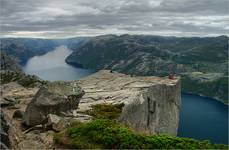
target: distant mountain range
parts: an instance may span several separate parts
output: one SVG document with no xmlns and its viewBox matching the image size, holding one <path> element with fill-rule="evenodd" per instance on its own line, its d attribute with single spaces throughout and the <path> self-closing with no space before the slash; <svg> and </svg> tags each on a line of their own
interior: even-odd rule
<svg viewBox="0 0 229 150">
<path fill-rule="evenodd" d="M 167 75 L 171 72 L 174 72 L 182 77 L 182 87 L 184 91 L 206 96 L 213 97 L 226 103 L 228 103 L 228 36 L 210 37 L 192 37 L 188 38 L 184 37 L 167 37 L 155 36 L 133 35 L 123 35 L 119 36 L 113 35 L 106 35 L 92 38 L 77 48 L 71 47 L 74 51 L 66 60 L 67 63 L 77 66 L 80 66 L 85 68 L 102 69 L 110 69 L 129 74 L 136 75 L 152 75 L 163 76 Z"/>
</svg>

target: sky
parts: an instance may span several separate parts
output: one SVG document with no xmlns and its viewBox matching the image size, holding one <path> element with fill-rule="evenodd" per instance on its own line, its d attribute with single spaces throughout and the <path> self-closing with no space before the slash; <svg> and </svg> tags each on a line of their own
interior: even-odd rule
<svg viewBox="0 0 229 150">
<path fill-rule="evenodd" d="M 0 0 L 0 7 L 1 5 L 0 16 L 1 32 L 0 37 L 23 37 L 46 38 L 63 38 L 85 36 L 94 36 L 108 34 L 140 34 L 168 36 L 210 36 L 229 35 L 229 0 Z"/>
</svg>

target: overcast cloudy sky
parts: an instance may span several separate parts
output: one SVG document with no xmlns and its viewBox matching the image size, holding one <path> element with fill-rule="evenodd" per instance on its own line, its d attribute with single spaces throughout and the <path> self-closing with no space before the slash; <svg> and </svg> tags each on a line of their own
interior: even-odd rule
<svg viewBox="0 0 229 150">
<path fill-rule="evenodd" d="M 162 35 L 185 36 L 206 36 L 229 35 L 229 0 L 1 0 L 1 12 L 0 16 L 1 26 L 1 37 L 31 37 L 54 38 L 62 38 L 80 36 L 92 36 L 104 34 L 145 34 Z"/>
</svg>

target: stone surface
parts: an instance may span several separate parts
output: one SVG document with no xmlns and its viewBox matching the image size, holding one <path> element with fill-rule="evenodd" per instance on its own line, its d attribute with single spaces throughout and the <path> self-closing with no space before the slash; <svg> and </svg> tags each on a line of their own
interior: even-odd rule
<svg viewBox="0 0 229 150">
<path fill-rule="evenodd" d="M 26 88 L 22 86 L 15 82 L 11 82 L 7 84 L 5 84 L 0 86 L 1 90 L 1 95 L 0 99 L 1 103 L 7 99 L 11 99 L 11 102 L 13 99 L 13 102 L 19 103 L 22 108 L 24 109 L 25 106 L 30 102 L 32 97 L 34 97 L 35 94 L 38 90 L 38 88 Z"/>
<path fill-rule="evenodd" d="M 73 110 L 73 115 L 74 119 L 70 121 L 72 122 L 76 121 L 81 122 L 87 122 L 92 120 L 94 118 L 91 116 L 86 114 L 78 113 L 77 114 L 77 110 L 75 110 L 74 112 Z"/>
<path fill-rule="evenodd" d="M 62 118 L 58 116 L 53 114 L 48 114 L 47 119 L 48 117 L 48 121 L 47 125 L 57 124 L 61 119 Z"/>
<path fill-rule="evenodd" d="M 61 131 L 65 128 L 67 127 L 68 123 L 68 121 L 63 118 L 53 114 L 49 114 L 48 117 L 48 121 L 47 125 L 52 127 L 53 130 L 57 131 Z"/>
<path fill-rule="evenodd" d="M 178 126 L 179 118 L 179 111 L 180 107 L 181 99 L 180 79 L 176 77 L 173 81 L 167 78 L 152 77 L 132 77 L 128 75 L 123 74 L 114 72 L 112 73 L 108 70 L 102 70 L 92 75 L 82 79 L 74 82 L 81 86 L 85 92 L 85 94 L 82 98 L 80 102 L 79 107 L 77 110 L 78 113 L 85 112 L 91 109 L 91 105 L 106 103 L 118 104 L 123 103 L 125 104 L 119 120 L 120 121 L 128 125 L 135 130 L 138 131 L 150 134 L 167 133 L 167 134 L 176 135 Z"/>
<path fill-rule="evenodd" d="M 0 124 L 1 122 L 0 131 L 0 149 L 9 149 L 10 147 L 10 142 L 9 138 L 8 131 L 10 127 L 8 123 L 5 118 L 4 114 L 2 110 L 0 110 Z"/>
<path fill-rule="evenodd" d="M 66 123 L 72 123 L 76 121 L 84 122 L 93 119 L 91 116 L 81 113 L 91 109 L 92 105 L 104 103 L 110 103 L 114 104 L 125 103 L 122 114 L 118 120 L 128 125 L 137 131 L 153 134 L 156 133 L 165 133 L 174 134 L 176 131 L 178 120 L 178 114 L 180 102 L 179 84 L 179 79 L 171 80 L 167 78 L 149 77 L 134 77 L 104 70 L 97 73 L 77 81 L 66 84 L 75 87 L 74 84 L 81 86 L 85 93 L 81 99 L 78 108 L 73 111 L 60 113 L 68 115 L 63 117 Z M 53 136 L 54 132 L 48 131 L 43 131 L 41 125 L 38 125 L 32 130 L 25 132 L 26 129 L 22 128 L 22 119 L 13 119 L 13 114 L 15 110 L 9 109 L 10 106 L 2 108 L 8 123 L 9 121 L 11 125 L 8 133 L 12 149 L 50 149 L 55 148 L 55 144 L 53 142 Z M 18 102 L 17 106 L 19 106 L 21 111 L 26 111 L 27 105 L 33 103 L 33 106 L 38 108 L 34 109 L 31 108 L 29 112 L 33 115 L 31 112 L 35 113 L 36 116 L 38 112 L 44 113 L 44 109 L 37 109 L 47 104 L 55 104 L 56 101 L 52 100 L 42 99 L 42 97 L 48 97 L 53 98 L 52 92 L 56 94 L 63 100 L 67 96 L 59 96 L 65 93 L 72 94 L 71 89 L 66 91 L 62 89 L 50 90 L 51 88 L 45 92 L 40 91 L 37 87 L 31 88 L 26 88 L 14 82 L 2 85 L 1 86 L 1 95 L 0 99 L 1 101 L 7 98 L 11 98 L 17 100 Z M 150 99 L 148 104 L 147 96 Z M 156 105 L 152 102 L 156 100 Z M 47 111 L 47 116 L 51 112 Z M 142 128 L 138 126 L 142 124 Z"/>
<path fill-rule="evenodd" d="M 16 100 L 15 99 L 7 98 L 3 98 L 5 99 L 1 99 L 0 104 L 1 108 L 2 107 L 15 106 L 16 102 Z"/>
<path fill-rule="evenodd" d="M 63 111 L 64 112 L 70 111 L 77 108 L 78 105 L 81 97 L 83 96 L 84 92 L 77 84 L 73 83 L 60 81 L 55 81 L 57 82 L 47 83 L 48 84 L 42 86 L 31 101 L 26 109 L 24 117 L 24 122 L 29 126 L 33 126 L 44 123 L 42 122 L 47 119 L 47 114 L 52 114 L 61 115 Z"/>
<path fill-rule="evenodd" d="M 21 150 L 28 149 L 53 149 L 54 144 L 53 141 L 53 132 L 49 132 L 49 131 L 42 133 L 39 132 L 43 130 L 41 126 L 29 132 L 23 132 L 27 129 L 22 128 L 22 119 L 15 119 L 13 118 L 14 110 L 10 109 L 8 109 L 12 106 L 7 106 L 3 108 L 0 109 L 4 112 L 4 114 L 6 121 L 10 123 L 9 129 L 8 131 L 8 135 L 10 143 L 10 148 L 13 149 Z M 24 112 L 27 106 L 30 102 L 38 90 L 38 88 L 37 87 L 33 88 L 25 88 L 15 82 L 11 82 L 11 83 L 0 85 L 1 89 L 1 95 L 0 99 L 1 101 L 6 98 L 12 98 L 16 99 L 19 103 L 16 105 L 20 107 L 20 111 Z M 1 142 L 0 141 L 1 149 L 5 149 L 3 148 L 7 146 Z"/>
<path fill-rule="evenodd" d="M 180 92 L 180 85 L 179 83 L 176 85 L 170 86 L 165 84 L 159 85 L 155 85 L 151 87 L 146 91 L 142 93 L 139 94 L 139 97 L 136 97 L 130 104 L 123 108 L 123 112 L 119 120 L 124 123 L 129 125 L 136 130 L 140 132 L 143 132 L 151 134 L 161 134 L 165 133 L 167 134 L 176 135 L 178 127 L 179 119 Z"/>
</svg>

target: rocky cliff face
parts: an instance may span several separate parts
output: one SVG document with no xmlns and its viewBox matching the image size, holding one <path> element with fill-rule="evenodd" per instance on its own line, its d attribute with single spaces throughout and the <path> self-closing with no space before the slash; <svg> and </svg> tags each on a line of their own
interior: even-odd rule
<svg viewBox="0 0 229 150">
<path fill-rule="evenodd" d="M 124 103 L 125 105 L 121 114 L 118 120 L 134 129 L 134 130 L 150 134 L 167 133 L 167 134 L 176 135 L 178 126 L 179 118 L 179 110 L 181 101 L 180 94 L 180 82 L 179 78 L 172 80 L 166 78 L 152 77 L 132 77 L 128 75 L 117 73 L 111 73 L 107 70 L 103 70 L 81 80 L 75 82 L 81 86 L 85 93 L 80 102 L 78 112 L 81 113 L 91 109 L 91 105 L 108 103 L 115 104 L 119 104 Z"/>
<path fill-rule="evenodd" d="M 180 82 L 172 85 L 161 84 L 150 86 L 146 91 L 142 93 L 128 105 L 123 109 L 123 113 L 121 114 L 120 121 L 132 127 L 136 130 L 140 132 L 144 132 L 150 134 L 160 134 L 164 133 L 167 134 L 176 135 L 177 133 L 179 116 L 180 94 Z"/>
</svg>

